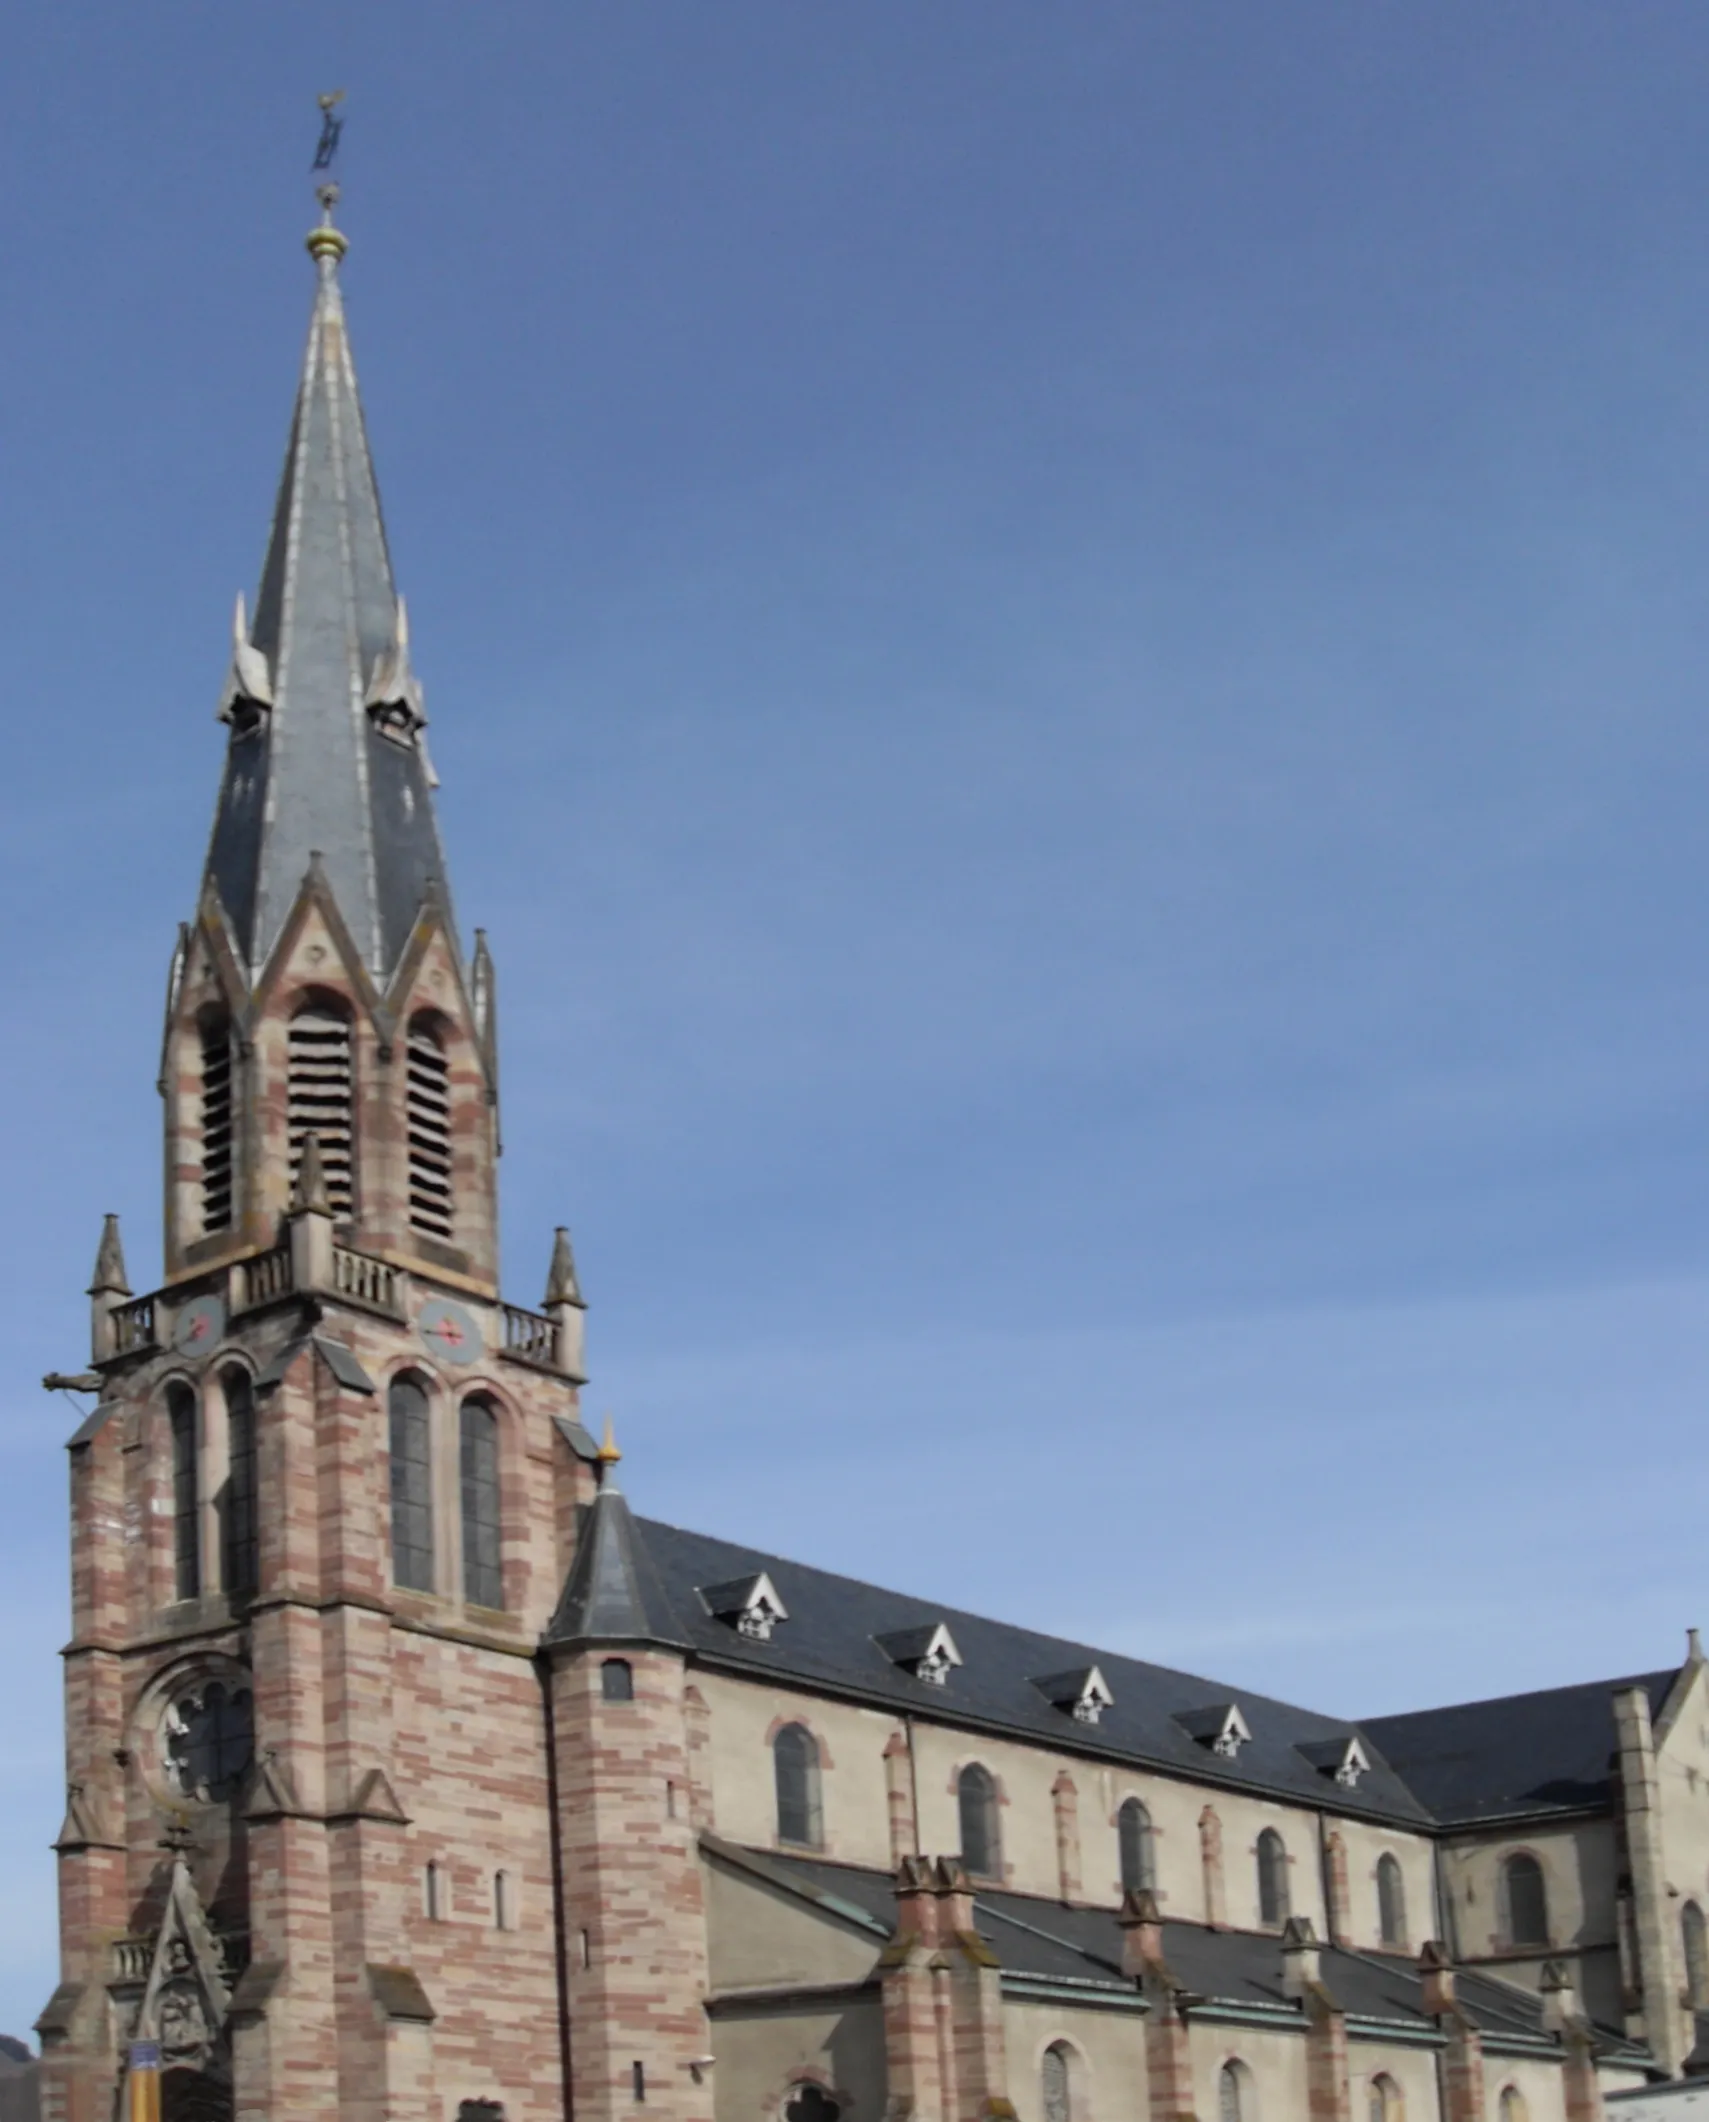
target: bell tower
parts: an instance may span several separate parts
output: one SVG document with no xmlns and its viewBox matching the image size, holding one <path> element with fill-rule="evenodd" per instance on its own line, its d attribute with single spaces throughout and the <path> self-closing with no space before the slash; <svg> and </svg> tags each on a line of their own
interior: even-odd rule
<svg viewBox="0 0 1709 2122">
<path fill-rule="evenodd" d="M 501 1300 L 497 1239 L 498 1070 L 493 966 L 483 938 L 464 955 L 436 822 L 423 696 L 392 568 L 347 332 L 340 276 L 347 249 L 328 194 L 307 244 L 316 276 L 308 339 L 253 616 L 240 598 L 219 712 L 226 752 L 199 899 L 171 960 L 160 1077 L 165 1123 L 163 1270 L 154 1289 L 133 1291 L 115 1217 L 104 1228 L 92 1284 L 91 1412 L 71 1438 L 73 1627 L 65 1655 L 67 1804 L 60 1836 L 61 1981 L 39 2022 L 48 2122 L 109 2122 L 116 2111 L 257 2121 L 562 2112 L 567 2026 L 542 1643 L 596 1487 L 597 1448 L 579 1420 L 583 1308 L 567 1234 L 558 1232 L 539 1310 Z"/>
</svg>

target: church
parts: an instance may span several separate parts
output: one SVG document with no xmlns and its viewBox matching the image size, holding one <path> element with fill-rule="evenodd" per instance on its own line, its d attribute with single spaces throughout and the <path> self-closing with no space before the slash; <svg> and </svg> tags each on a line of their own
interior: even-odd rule
<svg viewBox="0 0 1709 2122">
<path fill-rule="evenodd" d="M 58 1840 L 61 1977 L 38 2022 L 47 2122 L 154 2116 L 274 2122 L 738 2122 L 1590 2122 L 1709 2064 L 1709 1676 L 1694 1632 L 1679 1663 L 1569 1688 L 1355 1723 L 647 1519 L 644 1447 L 633 1470 L 583 1423 L 584 1301 L 567 1232 L 540 1244 L 538 1307 L 504 1296 L 497 1252 L 499 1032 L 493 955 L 459 934 L 404 603 L 396 590 L 350 349 L 330 189 L 308 244 L 316 275 L 307 347 L 254 608 L 239 601 L 222 695 L 224 753 L 201 892 L 173 955 L 162 1045 L 164 1264 L 160 1287 L 137 1294 L 111 1217 L 94 1263 L 88 1368 L 48 1379 L 98 1396 L 69 1442 L 73 1620 L 65 1655 L 66 1805 Z"/>
</svg>

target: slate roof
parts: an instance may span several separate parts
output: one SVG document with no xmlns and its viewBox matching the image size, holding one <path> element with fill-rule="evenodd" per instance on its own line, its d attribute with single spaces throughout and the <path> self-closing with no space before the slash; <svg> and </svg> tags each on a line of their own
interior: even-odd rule
<svg viewBox="0 0 1709 2122">
<path fill-rule="evenodd" d="M 638 1536 L 636 1525 L 612 1467 L 607 1466 L 597 1495 L 583 1518 L 574 1561 L 544 1640 L 549 1643 L 682 1643 L 685 1639 L 646 1542 Z"/>
<path fill-rule="evenodd" d="M 1676 1669 L 1367 1720 L 1360 1729 L 1380 1746 L 1391 1766 L 1442 1824 L 1465 1825 L 1550 1812 L 1602 1808 L 1610 1802 L 1610 1767 L 1616 1742 L 1611 1697 L 1636 1685 L 1647 1691 L 1652 1717 L 1658 1715 L 1678 1676 Z"/>
<path fill-rule="evenodd" d="M 364 961 L 381 985 L 394 968 L 430 887 L 448 896 L 425 753 L 379 732 L 363 705 L 379 659 L 395 650 L 398 608 L 380 505 L 345 323 L 334 242 L 317 247 L 319 279 L 290 437 L 249 639 L 268 659 L 273 703 L 268 712 L 234 721 L 206 867 L 253 975 L 270 951 L 317 851 L 334 897 Z"/>
<path fill-rule="evenodd" d="M 1348 1735 L 1355 1726 L 1256 1694 L 964 1612 L 651 1520 L 638 1524 L 670 1608 L 674 1636 L 706 1659 L 754 1675 L 789 1680 L 980 1727 L 998 1729 L 1107 1758 L 1171 1770 L 1205 1783 L 1226 1785 L 1411 1824 L 1427 1824 L 1429 1815 L 1364 1731 L 1372 1768 L 1352 1789 L 1339 1786 L 1302 1751 Z M 700 1589 L 765 1571 L 789 1613 L 767 1642 L 746 1637 L 708 1611 Z M 942 1688 L 916 1678 L 887 1654 L 878 1637 L 906 1637 L 937 1622 L 947 1623 L 963 1661 Z M 1078 1722 L 1040 1691 L 1038 1680 L 1096 1663 L 1115 1699 L 1096 1725 Z M 1237 1701 L 1253 1736 L 1234 1759 L 1218 1756 L 1184 1729 L 1180 1716 Z"/>
<path fill-rule="evenodd" d="M 974 1894 L 975 1926 L 1009 1977 L 1042 1983 L 1089 1984 L 1130 1995 L 1134 1985 L 1121 1972 L 1122 1940 L 1115 1910 L 1066 1906 L 1054 1900 L 981 1889 Z M 1236 2012 L 1291 2013 L 1294 2009 L 1283 1993 L 1280 1937 L 1166 1921 L 1163 1930 L 1164 1957 L 1175 1976 L 1199 2003 Z M 1433 2035 L 1436 2023 L 1425 2010 L 1416 1962 L 1400 1956 L 1352 1952 L 1324 1945 L 1320 1949 L 1321 1977 L 1333 2000 L 1354 2020 L 1380 2021 L 1420 2036 Z M 729 1856 L 835 1913 L 842 1909 L 893 1935 L 897 1907 L 889 1875 L 794 1855 L 735 1851 L 709 1838 L 710 1853 Z M 1492 2046 L 1548 2043 L 1540 1997 L 1474 1971 L 1457 1969 L 1456 1998 Z M 1631 2047 L 1620 2030 L 1601 2028 L 1605 2049 L 1624 2053 Z"/>
</svg>

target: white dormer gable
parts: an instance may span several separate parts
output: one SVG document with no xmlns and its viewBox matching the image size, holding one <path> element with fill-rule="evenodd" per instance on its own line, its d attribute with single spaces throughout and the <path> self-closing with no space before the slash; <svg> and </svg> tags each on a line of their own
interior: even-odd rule
<svg viewBox="0 0 1709 2122">
<path fill-rule="evenodd" d="M 1337 1785 L 1348 1788 L 1355 1787 L 1361 1776 L 1370 1770 L 1370 1761 L 1357 1735 L 1349 1738 L 1340 1759 L 1333 1768 L 1333 1778 Z"/>
<path fill-rule="evenodd" d="M 1104 1710 L 1114 1703 L 1114 1695 L 1097 1666 L 1093 1665 L 1037 1679 L 1033 1683 L 1053 1705 L 1068 1712 L 1076 1721 L 1090 1725 L 1098 1724 Z"/>
<path fill-rule="evenodd" d="M 1220 1758 L 1232 1759 L 1237 1757 L 1242 1746 L 1250 1742 L 1251 1732 L 1237 1703 L 1229 1702 L 1178 1714 L 1176 1720 L 1199 1743 Z"/>
<path fill-rule="evenodd" d="M 891 1660 L 928 1684 L 940 1687 L 945 1686 L 953 1669 L 962 1665 L 963 1659 L 946 1624 L 940 1622 L 884 1635 L 875 1639 Z"/>
<path fill-rule="evenodd" d="M 788 1612 L 767 1573 L 762 1572 L 701 1589 L 701 1596 L 711 1614 L 733 1626 L 741 1636 L 753 1641 L 770 1642 L 776 1623 L 788 1620 Z"/>
</svg>

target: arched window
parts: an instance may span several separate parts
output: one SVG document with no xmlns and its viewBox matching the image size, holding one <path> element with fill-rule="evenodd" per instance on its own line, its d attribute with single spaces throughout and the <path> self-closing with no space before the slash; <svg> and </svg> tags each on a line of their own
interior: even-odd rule
<svg viewBox="0 0 1709 2122">
<path fill-rule="evenodd" d="M 1256 1848 L 1259 1915 L 1261 1924 L 1267 1927 L 1279 1927 L 1285 1923 L 1290 1913 L 1288 1861 L 1284 1844 L 1278 1831 L 1267 1828 L 1259 1835 Z"/>
<path fill-rule="evenodd" d="M 1528 2104 L 1518 2088 L 1511 2084 L 1504 2087 L 1499 2095 L 1498 2108 L 1499 2122 L 1529 2122 Z"/>
<path fill-rule="evenodd" d="M 258 1585 L 258 1510 L 256 1414 L 252 1382 L 247 1370 L 234 1366 L 221 1373 L 221 1384 L 226 1411 L 228 1461 L 223 1530 L 223 1583 L 228 1596 L 244 1596 L 254 1593 Z"/>
<path fill-rule="evenodd" d="M 1516 1946 L 1530 1945 L 1547 1946 L 1549 1936 L 1545 1882 L 1539 1861 L 1529 1853 L 1521 1852 L 1507 1858 L 1503 1871 L 1509 1943 Z"/>
<path fill-rule="evenodd" d="M 839 2103 L 815 2083 L 808 2082 L 795 2086 L 783 2109 L 784 2122 L 839 2122 L 841 2111 Z"/>
<path fill-rule="evenodd" d="M 1242 2062 L 1231 2058 L 1221 2066 L 1218 2079 L 1218 2122 L 1256 2122 L 1256 2104 L 1252 2096 L 1250 2073 Z"/>
<path fill-rule="evenodd" d="M 1688 2002 L 1696 2010 L 1709 2009 L 1709 1930 L 1702 1907 L 1693 1900 L 1684 1905 L 1681 1916 L 1683 1950 Z"/>
<path fill-rule="evenodd" d="M 174 1535 L 174 1594 L 179 1601 L 198 1597 L 201 1588 L 200 1537 L 199 1409 L 196 1395 L 186 1383 L 175 1382 L 168 1387 L 167 1399 L 172 1451 L 172 1500 Z"/>
<path fill-rule="evenodd" d="M 409 1222 L 413 1228 L 449 1243 L 454 1227 L 449 1066 L 440 1034 L 431 1016 L 420 1015 L 411 1020 L 406 1040 Z"/>
<path fill-rule="evenodd" d="M 819 1748 L 811 1733 L 801 1723 L 789 1723 L 778 1732 L 773 1744 L 778 1839 L 817 1848 L 822 1838 Z"/>
<path fill-rule="evenodd" d="M 431 1422 L 427 1395 L 415 1378 L 403 1377 L 393 1380 L 389 1394 L 389 1425 L 393 1583 L 402 1587 L 425 1591 L 434 1590 L 434 1550 L 431 1462 Z"/>
<path fill-rule="evenodd" d="M 633 1671 L 629 1661 L 614 1658 L 603 1661 L 601 1669 L 601 1691 L 603 1699 L 610 1702 L 631 1702 L 634 1698 Z"/>
<path fill-rule="evenodd" d="M 233 1123 L 233 1062 L 230 1020 L 222 1011 L 206 1014 L 200 1024 L 200 1117 L 201 1225 L 205 1235 L 230 1228 L 233 1212 L 234 1146 Z"/>
<path fill-rule="evenodd" d="M 464 1593 L 468 1603 L 494 1609 L 503 1607 L 497 1417 L 491 1407 L 476 1398 L 464 1401 L 459 1414 Z"/>
<path fill-rule="evenodd" d="M 328 1199 L 336 1215 L 349 1215 L 353 1196 L 353 1088 L 351 1024 L 343 1010 L 326 999 L 316 999 L 304 1004 L 290 1020 L 287 1036 L 287 1121 L 292 1180 L 297 1178 L 304 1138 L 311 1133 L 317 1134 Z"/>
<path fill-rule="evenodd" d="M 1368 2109 L 1369 2122 L 1404 2122 L 1404 2100 L 1397 2082 L 1385 2072 L 1373 2078 L 1369 2086 Z"/>
<path fill-rule="evenodd" d="M 1065 2043 L 1057 2042 L 1047 2047 L 1041 2060 L 1041 2102 L 1043 2122 L 1073 2122 L 1072 2088 L 1069 2051 Z"/>
<path fill-rule="evenodd" d="M 1155 1885 L 1154 1849 L 1152 1825 L 1148 1810 L 1137 1797 L 1129 1797 L 1120 1807 L 1117 1820 L 1121 1885 L 1125 1892 L 1153 1889 Z"/>
<path fill-rule="evenodd" d="M 957 1785 L 961 1860 L 968 1871 L 977 1877 L 1001 1879 L 1002 1865 L 997 1793 L 993 1776 L 977 1762 L 961 1769 Z"/>
<path fill-rule="evenodd" d="M 1380 1855 L 1376 1869 L 1377 1897 L 1380 1941 L 1384 1946 L 1398 1947 L 1406 1944 L 1406 1923 L 1404 1882 L 1400 1864 L 1391 1852 Z"/>
</svg>

